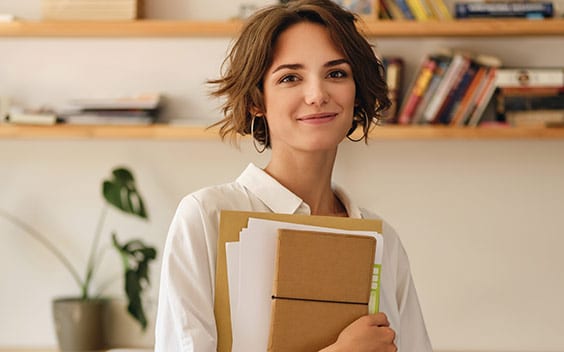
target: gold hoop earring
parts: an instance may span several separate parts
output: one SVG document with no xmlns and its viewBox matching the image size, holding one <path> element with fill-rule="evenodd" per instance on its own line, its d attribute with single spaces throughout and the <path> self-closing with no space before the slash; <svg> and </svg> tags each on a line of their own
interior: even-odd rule
<svg viewBox="0 0 564 352">
<path fill-rule="evenodd" d="M 254 115 L 251 122 L 251 126 L 250 130 L 252 138 L 252 142 L 255 149 L 259 154 L 263 153 L 266 149 L 268 144 L 268 131 L 266 123 L 266 119 L 264 122 L 265 128 L 265 140 L 262 149 L 260 149 L 257 145 L 257 141 L 254 134 L 254 129 L 255 119 L 256 119 L 258 115 Z"/>
<path fill-rule="evenodd" d="M 369 123 L 370 123 L 369 119 L 367 115 L 365 115 L 365 124 L 363 129 L 363 133 L 361 137 L 357 139 L 352 139 L 349 134 L 346 138 L 353 142 L 358 142 L 363 140 L 367 135 L 369 127 Z"/>
</svg>

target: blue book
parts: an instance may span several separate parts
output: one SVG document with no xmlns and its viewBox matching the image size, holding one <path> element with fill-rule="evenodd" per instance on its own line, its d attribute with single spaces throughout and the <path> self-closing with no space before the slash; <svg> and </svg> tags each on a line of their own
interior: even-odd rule
<svg viewBox="0 0 564 352">
<path fill-rule="evenodd" d="M 408 5 L 406 1 L 407 0 L 395 0 L 396 3 L 402 12 L 405 18 L 411 20 L 415 19 L 415 18 Z"/>
<path fill-rule="evenodd" d="M 463 18 L 481 18 L 504 17 L 538 18 L 546 18 L 553 17 L 554 13 L 553 3 L 549 2 L 493 2 L 489 3 L 475 2 L 457 2 L 455 5 L 455 17 L 460 19 Z"/>
</svg>

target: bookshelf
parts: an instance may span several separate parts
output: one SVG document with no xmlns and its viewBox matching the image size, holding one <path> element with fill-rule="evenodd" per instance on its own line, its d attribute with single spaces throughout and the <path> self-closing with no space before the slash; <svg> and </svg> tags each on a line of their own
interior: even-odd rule
<svg viewBox="0 0 564 352">
<path fill-rule="evenodd" d="M 7 140 L 38 139 L 46 140 L 53 139 L 99 139 L 166 140 L 219 140 L 217 129 L 207 129 L 203 126 L 173 125 L 157 124 L 149 126 L 112 126 L 102 125 L 90 126 L 68 125 L 41 126 L 0 124 L 0 139 Z M 393 126 L 380 126 L 373 129 L 370 136 L 374 140 L 432 140 L 436 139 L 493 140 L 522 139 L 564 139 L 564 128 L 468 128 L 462 127 L 458 128 L 445 126 Z"/>
<path fill-rule="evenodd" d="M 234 36 L 241 28 L 242 22 L 237 20 L 225 21 L 134 20 L 136 21 L 17 21 L 5 23 L 0 23 L 0 37 L 117 37 L 219 37 Z M 471 37 L 498 36 L 564 36 L 564 19 L 555 19 L 541 20 L 511 19 L 480 19 L 441 21 L 432 20 L 428 21 L 390 21 L 386 20 L 367 22 L 360 25 L 366 35 L 373 37 Z"/>
<path fill-rule="evenodd" d="M 240 29 L 243 22 L 236 20 L 216 21 L 168 20 L 134 20 L 132 21 L 14 21 L 0 24 L 0 38 L 50 38 L 54 37 L 71 38 L 94 38 L 177 37 L 233 37 Z M 392 21 L 388 20 L 368 21 L 360 24 L 362 30 L 368 37 L 383 38 L 391 38 L 450 37 L 454 38 L 481 37 L 564 36 L 564 18 L 540 20 L 512 19 L 479 19 L 440 21 Z M 46 126 L 23 126 L 0 124 L 0 139 L 52 138 L 133 139 L 217 139 L 217 132 L 207 130 L 202 126 L 170 126 L 161 124 L 152 126 L 74 126 L 68 125 Z M 372 133 L 374 138 L 387 140 L 416 139 L 545 139 L 564 138 L 564 128 L 539 129 L 479 128 L 453 128 L 446 126 L 385 126 Z"/>
</svg>

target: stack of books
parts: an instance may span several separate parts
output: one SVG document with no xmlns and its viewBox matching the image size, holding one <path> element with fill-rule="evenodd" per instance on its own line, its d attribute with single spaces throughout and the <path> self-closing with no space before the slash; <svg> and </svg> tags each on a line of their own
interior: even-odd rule
<svg viewBox="0 0 564 352">
<path fill-rule="evenodd" d="M 501 61 L 496 57 L 485 55 L 476 55 L 468 52 L 452 51 L 447 51 L 440 53 L 430 54 L 424 57 L 415 76 L 407 90 L 401 105 L 397 120 L 399 124 L 440 124 L 456 126 L 476 126 L 481 122 L 484 111 L 488 105 L 495 91 L 495 78 L 497 69 L 501 66 Z"/>
<path fill-rule="evenodd" d="M 42 19 L 47 20 L 131 20 L 140 17 L 140 1 L 136 0 L 41 0 Z"/>
<path fill-rule="evenodd" d="M 498 70 L 496 81 L 496 101 L 495 108 L 498 120 L 504 121 L 515 127 L 533 127 L 564 126 L 564 68 L 510 68 Z"/>
<path fill-rule="evenodd" d="M 60 118 L 66 123 L 71 124 L 106 125 L 146 125 L 154 123 L 157 119 L 161 104 L 161 96 L 158 94 L 147 94 L 131 97 L 99 98 L 74 99 L 69 102 L 73 108 L 59 113 Z"/>
</svg>

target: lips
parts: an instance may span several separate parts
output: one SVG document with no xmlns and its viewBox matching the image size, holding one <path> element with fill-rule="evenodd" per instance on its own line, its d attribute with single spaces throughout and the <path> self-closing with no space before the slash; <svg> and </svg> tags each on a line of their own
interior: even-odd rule
<svg viewBox="0 0 564 352">
<path fill-rule="evenodd" d="M 316 114 L 311 114 L 302 116 L 297 119 L 299 121 L 312 122 L 328 120 L 333 118 L 337 116 L 337 113 L 314 113 Z"/>
</svg>

